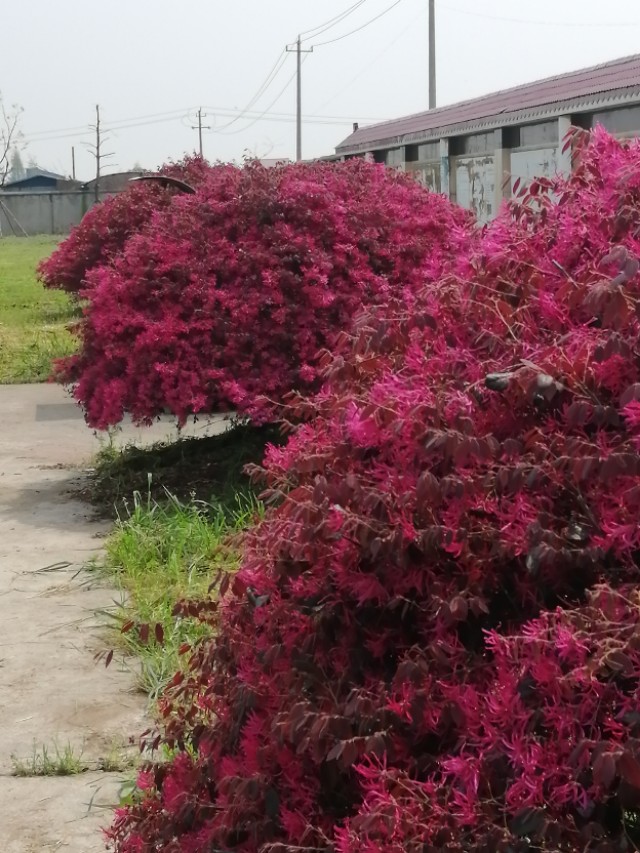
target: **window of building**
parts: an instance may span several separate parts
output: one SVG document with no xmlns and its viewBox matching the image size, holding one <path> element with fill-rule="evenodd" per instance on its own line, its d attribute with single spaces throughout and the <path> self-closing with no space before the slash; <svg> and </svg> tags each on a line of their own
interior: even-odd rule
<svg viewBox="0 0 640 853">
<path fill-rule="evenodd" d="M 401 147 L 388 150 L 386 158 L 386 164 L 390 166 L 402 166 L 404 162 L 404 149 Z"/>
<path fill-rule="evenodd" d="M 419 144 L 406 146 L 406 162 L 425 162 L 438 161 L 440 158 L 440 141 L 435 141 Z"/>
<path fill-rule="evenodd" d="M 571 115 L 571 123 L 573 126 L 581 128 L 585 130 L 590 130 L 593 125 L 593 118 L 592 114 L 588 113 L 582 113 L 578 114 Z"/>
<path fill-rule="evenodd" d="M 456 137 L 450 140 L 450 153 L 453 155 L 493 153 L 496 147 L 496 133 L 492 131 L 485 133 L 481 133 L 458 137 Z"/>
<path fill-rule="evenodd" d="M 536 146 L 545 147 L 558 143 L 558 120 L 553 120 L 535 124 L 525 125 L 520 127 L 520 147 Z"/>
<path fill-rule="evenodd" d="M 502 138 L 503 148 L 512 149 L 521 147 L 521 128 L 518 126 L 510 126 L 502 129 Z"/>
<path fill-rule="evenodd" d="M 594 113 L 593 116 L 593 125 L 600 124 L 612 133 L 625 133 L 640 132 L 640 106 L 632 107 Z"/>
</svg>

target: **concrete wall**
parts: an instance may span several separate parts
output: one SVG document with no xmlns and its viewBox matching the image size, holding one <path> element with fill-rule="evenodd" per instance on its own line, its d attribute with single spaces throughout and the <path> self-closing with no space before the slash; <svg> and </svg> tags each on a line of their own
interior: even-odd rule
<svg viewBox="0 0 640 853">
<path fill-rule="evenodd" d="M 451 158 L 451 186 L 450 195 L 459 205 L 473 211 L 478 221 L 483 223 L 495 216 L 496 177 L 495 156 L 490 154 L 474 156 L 459 156 Z"/>
<path fill-rule="evenodd" d="M 86 212 L 94 202 L 94 193 L 80 191 L 60 192 L 31 192 L 0 192 L 0 235 L 35 235 L 42 234 L 63 235 L 68 234 L 73 227 L 79 223 Z M 110 194 L 103 193 L 100 200 Z"/>
<path fill-rule="evenodd" d="M 521 186 L 536 177 L 551 177 L 557 174 L 568 174 L 571 167 L 571 152 L 561 152 L 564 139 L 571 126 L 571 117 L 561 116 L 553 121 L 471 135 L 439 140 L 440 160 L 423 161 L 414 159 L 402 161 L 402 152 L 408 153 L 420 146 L 397 146 L 393 149 L 376 151 L 364 155 L 366 159 L 404 169 L 433 191 L 443 193 L 462 206 L 473 211 L 478 221 L 484 223 L 496 216 L 503 202 L 512 197 L 514 184 L 518 178 Z"/>
<path fill-rule="evenodd" d="M 559 172 L 558 148 L 549 148 L 525 150 L 515 150 L 511 152 L 510 161 L 510 172 L 512 192 L 517 178 L 521 183 L 528 183 L 535 177 L 552 177 Z"/>
<path fill-rule="evenodd" d="M 535 178 L 570 174 L 572 166 L 572 148 L 562 151 L 566 136 L 573 125 L 589 129 L 600 123 L 619 138 L 640 138 L 640 105 L 632 107 L 622 106 L 602 113 L 590 112 L 566 114 L 517 125 L 506 125 L 493 131 L 465 133 L 462 128 L 457 135 L 417 141 L 414 134 L 410 144 L 403 145 L 399 138 L 392 148 L 373 148 L 369 151 L 348 153 L 342 157 L 363 157 L 367 160 L 403 169 L 434 191 L 444 193 L 463 207 L 473 210 L 479 222 L 484 223 L 496 216 L 503 202 L 513 197 L 514 182 L 519 178 L 521 187 Z"/>
</svg>

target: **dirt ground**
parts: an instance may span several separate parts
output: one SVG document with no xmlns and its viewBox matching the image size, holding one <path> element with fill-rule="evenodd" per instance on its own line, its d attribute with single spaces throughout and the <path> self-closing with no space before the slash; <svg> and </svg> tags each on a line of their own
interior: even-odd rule
<svg viewBox="0 0 640 853">
<path fill-rule="evenodd" d="M 110 822 L 110 806 L 117 802 L 120 785 L 126 774 L 100 772 L 101 761 L 117 746 L 137 737 L 147 726 L 145 697 L 136 691 L 133 672 L 114 663 L 108 669 L 93 659 L 96 652 L 105 649 L 104 626 L 96 612 L 111 605 L 115 591 L 98 585 L 82 567 L 98 552 L 110 525 L 94 520 L 91 508 L 74 497 L 78 482 L 102 440 L 88 429 L 75 406 L 57 385 L 0 386 L 1 429 L 0 434 L 0 721 L 0 852 L 5 853 L 91 853 L 105 849 L 99 828 Z M 27 763 L 44 744 L 51 754 L 70 746 L 90 770 L 73 776 L 15 777 L 16 761 Z M 145 431 L 126 426 L 117 441 L 143 443 L 165 439 L 176 433 L 168 421 Z M 209 427 L 219 432 L 220 421 Z"/>
</svg>

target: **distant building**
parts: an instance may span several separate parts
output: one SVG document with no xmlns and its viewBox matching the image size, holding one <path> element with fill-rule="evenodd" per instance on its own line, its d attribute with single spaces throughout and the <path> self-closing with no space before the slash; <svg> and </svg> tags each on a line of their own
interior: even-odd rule
<svg viewBox="0 0 640 853">
<path fill-rule="evenodd" d="M 362 128 L 355 125 L 353 133 L 336 147 L 336 156 L 343 160 L 354 157 L 363 157 L 411 172 L 434 191 L 442 192 L 461 205 L 474 210 L 480 221 L 486 221 L 496 214 L 503 200 L 511 196 L 514 182 L 559 173 L 568 174 L 571 168 L 571 151 L 562 152 L 563 140 L 572 125 L 588 129 L 600 125 L 622 138 L 640 136 L 640 54 L 586 69 L 524 85 L 449 106 Z"/>
<path fill-rule="evenodd" d="M 5 192 L 48 192 L 78 189 L 81 183 L 71 180 L 64 176 L 36 167 L 28 167 L 24 177 L 18 180 L 6 183 L 2 189 Z"/>
<path fill-rule="evenodd" d="M 261 165 L 267 168 L 271 168 L 280 165 L 288 165 L 291 161 L 290 159 L 285 157 L 286 158 L 263 158 L 259 160 Z"/>
<path fill-rule="evenodd" d="M 108 194 L 121 192 L 128 188 L 129 182 L 132 178 L 138 177 L 143 174 L 146 174 L 144 170 L 132 170 L 110 174 L 101 175 L 99 182 L 99 188 L 101 196 L 104 193 Z M 83 190 L 94 191 L 96 180 L 93 179 L 81 185 Z"/>
</svg>

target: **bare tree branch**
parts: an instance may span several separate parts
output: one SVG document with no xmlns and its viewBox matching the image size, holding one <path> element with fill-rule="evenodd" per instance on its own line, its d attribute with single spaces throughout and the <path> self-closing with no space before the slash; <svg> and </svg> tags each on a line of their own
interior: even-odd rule
<svg viewBox="0 0 640 853">
<path fill-rule="evenodd" d="M 7 109 L 0 93 L 0 187 L 4 187 L 11 168 L 10 156 L 12 148 L 20 144 L 22 138 L 22 134 L 19 127 L 20 120 L 23 109 L 15 104 Z"/>
</svg>

